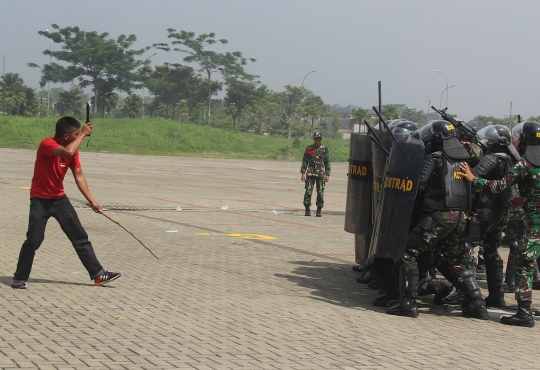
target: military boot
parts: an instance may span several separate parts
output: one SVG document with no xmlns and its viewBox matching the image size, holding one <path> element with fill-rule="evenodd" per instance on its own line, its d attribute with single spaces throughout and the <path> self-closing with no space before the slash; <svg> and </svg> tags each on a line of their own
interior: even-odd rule
<svg viewBox="0 0 540 370">
<path fill-rule="evenodd" d="M 415 298 L 405 297 L 403 299 L 399 300 L 392 305 L 388 306 L 386 312 L 387 314 L 417 318 L 419 314 L 418 311 L 417 304 Z"/>
<path fill-rule="evenodd" d="M 502 316 L 500 319 L 501 323 L 507 325 L 519 326 L 530 327 L 535 327 L 535 321 L 531 313 L 530 308 L 531 302 L 529 301 L 526 302 L 518 301 L 518 311 L 515 315 L 509 316 Z"/>
<path fill-rule="evenodd" d="M 504 296 L 504 292 L 502 288 L 503 280 L 503 260 L 488 260 L 486 264 L 486 269 L 488 289 L 489 293 L 488 297 L 486 297 L 485 302 L 486 307 L 506 307 Z"/>
<path fill-rule="evenodd" d="M 505 281 L 503 285 L 503 291 L 511 293 L 515 291 L 515 281 L 514 277 L 515 265 L 517 259 L 518 251 L 518 241 L 513 241 L 509 244 L 510 252 L 508 258 L 507 265 L 505 273 Z"/>
<path fill-rule="evenodd" d="M 398 273 L 398 284 L 399 300 L 388 302 L 386 313 L 393 315 L 405 316 L 415 318 L 419 316 L 417 305 L 415 298 L 418 294 L 419 272 L 417 268 L 412 268 L 406 273 L 405 268 L 402 264 Z"/>
<path fill-rule="evenodd" d="M 481 257 L 479 255 L 475 275 L 476 280 L 486 280 L 487 278 L 485 260 Z"/>
<path fill-rule="evenodd" d="M 311 207 L 307 206 L 305 208 L 305 216 L 311 216 L 311 213 L 310 208 Z"/>
<path fill-rule="evenodd" d="M 462 306 L 462 315 L 465 317 L 471 317 L 483 320 L 489 319 L 488 312 L 484 300 L 482 299 L 481 292 L 472 270 L 465 270 L 460 273 L 458 283 L 465 292 L 465 297 Z"/>
<path fill-rule="evenodd" d="M 316 215 L 316 217 L 322 217 L 321 210 L 322 212 L 322 206 L 317 206 Z"/>
</svg>

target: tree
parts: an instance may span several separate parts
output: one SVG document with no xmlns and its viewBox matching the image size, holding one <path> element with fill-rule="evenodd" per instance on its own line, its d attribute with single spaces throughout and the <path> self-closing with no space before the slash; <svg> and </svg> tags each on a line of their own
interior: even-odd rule
<svg viewBox="0 0 540 370">
<path fill-rule="evenodd" d="M 129 95 L 124 101 L 124 103 L 121 108 L 122 112 L 127 116 L 130 118 L 136 118 L 141 116 L 142 110 L 142 99 L 140 96 L 136 95 Z"/>
<path fill-rule="evenodd" d="M 212 92 L 211 85 L 213 73 L 220 73 L 226 78 L 241 78 L 250 80 L 256 77 L 245 72 L 243 66 L 247 65 L 248 59 L 244 58 L 239 51 L 233 52 L 219 53 L 208 49 L 208 46 L 218 43 L 225 44 L 229 44 L 226 39 L 215 40 L 215 33 L 203 34 L 198 36 L 193 32 L 182 31 L 178 32 L 175 29 L 167 28 L 168 38 L 174 39 L 170 45 L 183 45 L 188 49 L 173 48 L 174 51 L 182 52 L 188 54 L 183 60 L 188 63 L 197 63 L 200 67 L 199 71 L 204 72 L 206 75 L 208 89 L 207 102 L 207 113 L 208 125 L 211 125 L 211 100 Z M 165 43 L 158 43 L 153 45 L 162 50 L 169 51 L 172 49 Z M 255 62 L 255 59 L 249 57 L 249 61 Z"/>
<path fill-rule="evenodd" d="M 52 24 L 52 28 L 57 32 L 45 31 L 39 31 L 38 34 L 44 36 L 61 45 L 61 50 L 57 51 L 46 49 L 42 54 L 49 55 L 59 61 L 69 63 L 67 67 L 54 62 L 43 66 L 40 86 L 45 86 L 47 82 L 66 83 L 78 78 L 79 85 L 83 88 L 91 85 L 94 95 L 94 115 L 98 108 L 98 99 L 102 85 L 107 84 L 110 92 L 117 90 L 129 93 L 134 88 L 139 86 L 134 83 L 141 78 L 134 70 L 142 65 L 149 64 L 148 60 L 144 61 L 136 60 L 135 57 L 144 53 L 149 47 L 135 50 L 130 47 L 138 40 L 134 34 L 128 36 L 120 35 L 116 40 L 110 39 L 108 33 L 99 34 L 95 31 L 87 32 L 83 31 L 78 27 L 72 27 L 60 28 L 57 24 Z M 29 63 L 29 67 L 40 67 L 33 63 Z"/>
<path fill-rule="evenodd" d="M 363 122 L 365 119 L 369 124 L 370 122 L 368 121 L 372 118 L 371 117 L 367 110 L 362 108 L 357 108 L 352 114 L 351 118 L 353 122 L 358 122 L 361 126 Z"/>
<path fill-rule="evenodd" d="M 39 111 L 38 101 L 37 96 L 36 90 L 30 87 L 26 86 L 24 90 L 25 96 L 25 100 L 20 109 L 20 114 L 26 116 L 31 116 L 36 115 Z"/>
<path fill-rule="evenodd" d="M 492 125 L 498 124 L 499 125 L 504 125 L 508 126 L 509 122 L 508 119 L 502 119 L 491 116 L 483 116 L 479 115 L 474 117 L 471 121 L 467 122 L 467 124 L 476 129 L 480 129 L 487 126 Z"/>
<path fill-rule="evenodd" d="M 179 103 L 182 101 L 189 107 L 190 98 L 193 106 L 197 103 L 205 100 L 205 94 L 201 94 L 202 89 L 204 82 L 194 71 L 191 67 L 178 64 L 172 64 L 166 63 L 162 66 L 155 66 L 155 70 L 148 74 L 145 83 L 148 88 L 149 92 L 155 96 L 153 104 L 155 108 L 163 105 L 163 109 L 158 109 L 160 115 L 162 115 L 166 118 L 173 118 L 179 115 L 178 107 L 180 107 Z M 217 91 L 218 87 L 217 83 L 213 83 L 211 87 L 212 91 Z"/>
<path fill-rule="evenodd" d="M 400 112 L 396 106 L 392 104 L 385 104 L 387 105 L 383 105 L 381 114 L 385 120 L 391 120 L 400 118 Z"/>
<path fill-rule="evenodd" d="M 287 125 L 288 133 L 288 139 L 291 139 L 292 122 L 295 118 L 300 107 L 306 97 L 307 93 L 307 89 L 301 87 L 297 87 L 289 85 L 285 85 L 285 92 L 280 93 L 281 100 L 280 119 L 283 123 Z"/>
<path fill-rule="evenodd" d="M 400 118 L 408 120 L 417 123 L 423 123 L 427 121 L 427 116 L 424 112 L 423 110 L 419 110 L 418 112 L 416 108 L 414 108 L 404 107 L 401 111 Z"/>
<path fill-rule="evenodd" d="M 338 132 L 340 128 L 340 124 L 341 120 L 340 116 L 338 114 L 332 113 L 330 116 L 330 123 L 329 127 L 332 138 L 335 140 L 337 137 Z"/>
<path fill-rule="evenodd" d="M 68 115 L 76 117 L 83 117 L 84 108 L 87 98 L 84 92 L 80 86 L 74 86 L 68 91 L 64 91 L 60 92 L 59 96 L 59 100 L 55 107 L 58 113 L 63 116 Z"/>
<path fill-rule="evenodd" d="M 22 104 L 26 101 L 26 87 L 23 80 L 18 73 L 5 73 L 0 79 L 0 103 L 4 106 L 9 116 L 14 111 L 18 115 Z"/>
<path fill-rule="evenodd" d="M 325 104 L 321 97 L 313 94 L 314 93 L 309 93 L 305 100 L 303 101 L 301 109 L 304 114 L 308 117 L 310 117 L 311 122 L 310 131 L 310 136 L 312 136 L 313 132 L 314 121 L 315 117 L 321 117 L 324 113 L 328 111 L 330 107 L 328 104 Z"/>
<path fill-rule="evenodd" d="M 247 113 L 249 110 L 249 113 L 252 118 L 258 115 L 262 114 L 262 106 L 255 107 L 259 102 L 263 100 L 268 93 L 268 89 L 266 85 L 257 86 L 258 82 L 240 80 L 232 78 L 228 80 L 228 87 L 226 95 L 224 99 L 225 106 L 227 107 L 226 111 L 233 119 L 233 130 L 235 129 L 237 117 Z"/>
</svg>

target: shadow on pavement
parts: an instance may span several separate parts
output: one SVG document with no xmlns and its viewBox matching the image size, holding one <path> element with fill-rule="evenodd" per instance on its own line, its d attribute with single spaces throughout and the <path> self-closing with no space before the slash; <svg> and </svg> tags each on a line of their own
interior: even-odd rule
<svg viewBox="0 0 540 370">
<path fill-rule="evenodd" d="M 67 281 L 61 281 L 46 279 L 42 279 L 30 278 L 28 281 L 29 284 L 35 283 L 38 284 L 58 284 L 65 285 L 88 286 L 93 286 L 92 282 L 87 283 L 83 283 Z M 10 286 L 12 281 L 12 276 L 3 276 L 1 277 L 0 278 L 0 282 L 5 285 Z M 106 286 L 104 287 L 108 287 L 110 286 Z"/>
<path fill-rule="evenodd" d="M 351 270 L 352 264 L 347 264 L 330 262 L 312 261 L 290 261 L 289 263 L 296 265 L 291 274 L 275 274 L 275 276 L 286 279 L 302 287 L 310 289 L 312 298 L 323 302 L 350 308 L 362 308 L 368 310 L 385 314 L 386 308 L 373 306 L 372 302 L 378 295 L 377 291 L 369 289 L 366 284 L 357 283 L 355 279 L 360 274 Z M 433 304 L 433 295 L 417 296 L 417 303 L 421 315 L 430 314 L 440 316 L 452 316 L 461 317 L 461 306 L 439 306 Z M 490 315 L 490 320 L 499 321 L 498 311 Z M 511 313 L 506 310 L 501 310 L 500 314 Z"/>
</svg>

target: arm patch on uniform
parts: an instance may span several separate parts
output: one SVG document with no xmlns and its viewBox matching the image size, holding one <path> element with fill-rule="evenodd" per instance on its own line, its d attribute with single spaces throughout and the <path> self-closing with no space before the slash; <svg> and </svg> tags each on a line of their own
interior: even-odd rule
<svg viewBox="0 0 540 370">
<path fill-rule="evenodd" d="M 484 177 L 486 176 L 497 167 L 498 162 L 498 158 L 494 155 L 486 155 L 472 170 L 472 171 L 476 176 L 480 177 Z"/>
</svg>

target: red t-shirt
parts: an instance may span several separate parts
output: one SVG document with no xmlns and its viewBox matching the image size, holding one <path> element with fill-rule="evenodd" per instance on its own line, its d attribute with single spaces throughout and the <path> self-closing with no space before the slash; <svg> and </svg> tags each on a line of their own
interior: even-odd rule
<svg viewBox="0 0 540 370">
<path fill-rule="evenodd" d="M 59 145 L 55 138 L 47 138 L 42 141 L 39 146 L 37 152 L 34 171 L 30 193 L 30 197 L 34 197 L 46 199 L 52 199 L 64 195 L 63 181 L 68 168 L 75 169 L 81 167 L 78 150 L 72 158 L 65 158 L 53 156 L 54 151 Z"/>
</svg>

